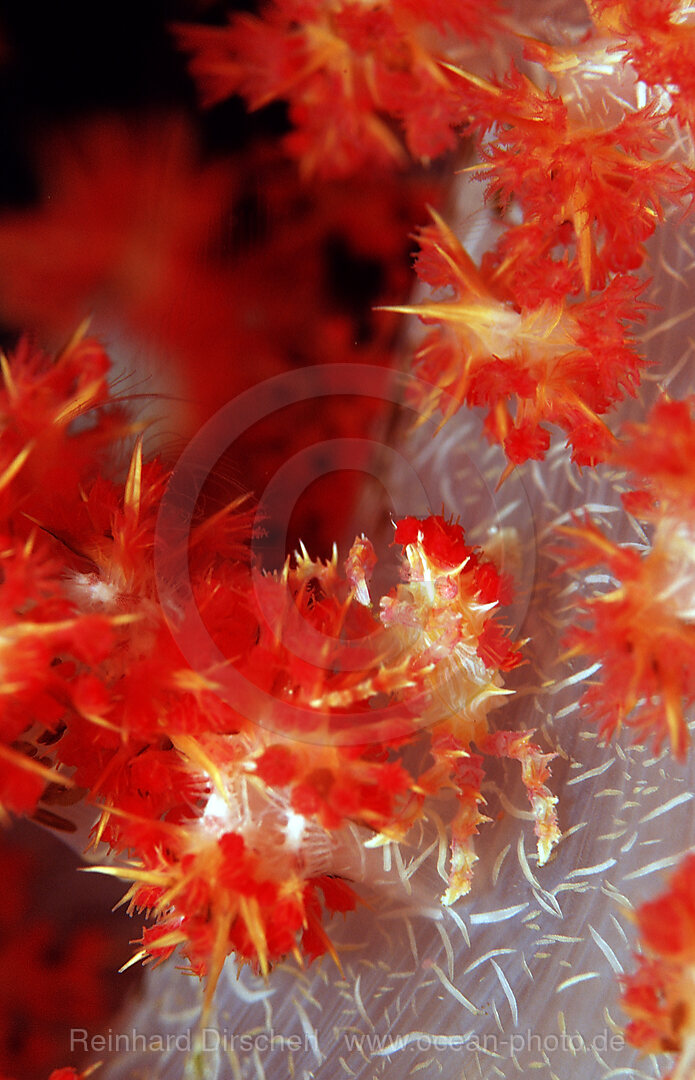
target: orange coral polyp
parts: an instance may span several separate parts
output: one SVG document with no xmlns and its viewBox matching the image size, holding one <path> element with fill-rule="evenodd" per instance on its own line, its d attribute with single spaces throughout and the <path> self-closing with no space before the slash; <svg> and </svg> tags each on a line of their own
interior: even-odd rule
<svg viewBox="0 0 695 1080">
<path fill-rule="evenodd" d="M 441 62 L 449 59 L 449 29 L 466 27 L 466 42 L 488 37 L 492 28 L 502 29 L 494 9 L 486 11 L 486 20 L 477 19 L 469 3 L 442 7 L 440 3 L 415 5 L 404 0 L 386 6 L 373 0 L 333 0 L 329 3 L 307 3 L 296 0 L 270 0 L 263 5 L 259 16 L 233 15 L 225 29 L 187 26 L 176 27 L 181 47 L 191 55 L 190 67 L 198 82 L 205 105 L 238 93 L 255 109 L 277 99 L 287 99 L 294 129 L 284 142 L 306 175 L 316 173 L 324 177 L 350 175 L 366 165 L 390 168 L 407 164 L 409 156 L 425 163 L 456 146 L 456 132 L 468 119 L 467 100 Z"/>
<path fill-rule="evenodd" d="M 636 916 L 643 952 L 639 957 L 637 970 L 623 979 L 622 1007 L 631 1019 L 625 1030 L 628 1041 L 646 1053 L 677 1053 L 683 1055 L 673 1076 L 687 1076 L 695 1051 L 695 1019 L 692 1014 L 693 975 L 695 968 L 695 856 L 688 854 L 670 877 L 667 888 L 661 895 L 638 908 Z"/>
<path fill-rule="evenodd" d="M 545 424 L 559 425 L 567 432 L 576 464 L 589 465 L 606 457 L 614 440 L 602 417 L 614 403 L 635 392 L 644 363 L 635 349 L 629 324 L 643 321 L 645 306 L 639 297 L 644 285 L 632 275 L 615 275 L 600 292 L 583 300 L 547 299 L 530 308 L 516 292 L 517 261 L 505 265 L 504 275 L 490 259 L 478 268 L 442 219 L 434 213 L 434 224 L 421 231 L 417 268 L 424 281 L 448 288 L 449 296 L 386 309 L 417 315 L 427 325 L 434 325 L 414 355 L 417 373 L 432 387 L 418 403 L 428 414 L 439 408 L 446 419 L 463 404 L 488 406 L 486 430 L 491 439 L 501 442 L 512 465 L 546 456 L 550 437 Z"/>
<path fill-rule="evenodd" d="M 567 567 L 582 571 L 606 565 L 615 583 L 609 592 L 582 600 L 584 621 L 568 638 L 571 651 L 601 665 L 601 678 L 585 692 L 582 701 L 608 737 L 625 726 L 633 729 L 636 739 L 651 739 L 657 747 L 667 740 L 678 757 L 686 755 L 689 739 L 686 717 L 695 700 L 695 524 L 692 492 L 693 464 L 691 449 L 695 435 L 692 399 L 676 403 L 662 397 L 643 423 L 627 425 L 613 452 L 613 463 L 629 469 L 638 488 L 625 496 L 625 505 L 650 526 L 652 539 L 645 551 L 616 543 L 591 521 L 562 531 L 573 540 L 572 550 L 562 556 Z"/>
</svg>

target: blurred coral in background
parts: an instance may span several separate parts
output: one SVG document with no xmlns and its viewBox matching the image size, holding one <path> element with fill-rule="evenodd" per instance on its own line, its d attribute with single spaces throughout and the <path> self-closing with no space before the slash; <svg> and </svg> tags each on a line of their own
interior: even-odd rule
<svg viewBox="0 0 695 1080">
<path fill-rule="evenodd" d="M 2 974 L 0 1049 L 0 1071 L 1 1075 L 44 1080 L 59 1061 L 78 1061 L 69 1037 L 70 1028 L 86 1022 L 95 1030 L 106 1030 L 119 1003 L 138 983 L 135 971 L 129 976 L 117 975 L 130 932 L 126 921 L 110 916 L 108 932 L 105 928 L 105 914 L 118 896 L 107 881 L 97 882 L 86 892 L 75 887 L 79 859 L 55 839 L 24 823 L 3 834 L 1 848 L 4 872 L 0 917 L 0 970 Z"/>
</svg>

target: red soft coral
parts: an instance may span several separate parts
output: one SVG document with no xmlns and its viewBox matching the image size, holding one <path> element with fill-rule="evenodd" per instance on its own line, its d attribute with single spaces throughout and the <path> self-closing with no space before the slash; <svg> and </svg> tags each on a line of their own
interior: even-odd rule
<svg viewBox="0 0 695 1080">
<path fill-rule="evenodd" d="M 639 739 L 651 737 L 657 746 L 667 738 L 677 756 L 684 756 L 688 742 L 686 717 L 695 699 L 695 630 L 693 623 L 695 572 L 692 553 L 695 528 L 695 480 L 692 450 L 695 440 L 692 398 L 679 402 L 661 398 L 643 423 L 627 424 L 612 453 L 612 462 L 630 470 L 638 488 L 624 495 L 625 506 L 650 526 L 651 541 L 640 550 L 614 542 L 598 525 L 590 522 L 562 530 L 573 540 L 573 549 L 562 556 L 566 566 L 581 572 L 606 566 L 614 586 L 607 592 L 582 599 L 582 619 L 569 636 L 571 651 L 602 667 L 600 680 L 590 687 L 581 699 L 607 736 L 627 725 Z"/>
<path fill-rule="evenodd" d="M 689 6 L 681 0 L 654 0 L 647 5 L 639 0 L 590 0 L 588 7 L 598 28 L 618 39 L 618 48 L 633 64 L 641 80 L 663 92 L 664 99 L 671 115 L 692 128 L 695 124 L 695 27 Z"/>
<path fill-rule="evenodd" d="M 643 320 L 642 284 L 632 276 L 618 275 L 600 292 L 583 300 L 549 298 L 533 308 L 515 297 L 513 268 L 503 275 L 490 264 L 477 267 L 447 225 L 435 214 L 434 224 L 421 231 L 418 270 L 425 281 L 448 291 L 450 295 L 388 310 L 417 314 L 426 325 L 435 324 L 415 353 L 415 368 L 432 391 L 418 404 L 428 412 L 438 407 L 447 419 L 461 404 L 488 406 L 486 430 L 490 438 L 502 444 L 512 466 L 530 458 L 543 459 L 550 443 L 546 423 L 560 425 L 567 433 L 576 464 L 585 465 L 604 459 L 614 439 L 601 417 L 626 394 L 634 394 L 644 364 L 634 346 L 629 324 Z"/>
<path fill-rule="evenodd" d="M 183 50 L 192 53 L 191 68 L 200 84 L 204 101 L 209 104 L 239 92 L 253 109 L 279 98 L 288 99 L 292 130 L 285 145 L 300 162 L 303 172 L 337 176 L 356 172 L 364 167 L 403 165 L 407 160 L 406 149 L 415 158 L 426 162 L 455 146 L 455 130 L 466 118 L 465 105 L 440 61 L 447 58 L 447 32 L 465 30 L 465 40 L 478 40 L 500 26 L 495 10 L 486 12 L 486 20 L 478 19 L 471 4 L 414 4 L 405 0 L 389 5 L 339 0 L 323 3 L 312 0 L 272 0 L 264 5 L 259 16 L 233 14 L 224 29 L 180 25 L 176 31 Z"/>
<path fill-rule="evenodd" d="M 660 896 L 643 904 L 637 911 L 636 919 L 643 953 L 639 956 L 637 970 L 623 979 L 622 1006 L 631 1018 L 626 1030 L 627 1041 L 646 1053 L 668 1053 L 678 1055 L 674 1076 L 689 1076 L 695 1057 L 695 1031 L 691 1014 L 693 960 L 695 956 L 695 856 L 689 854 L 671 876 L 666 889 Z"/>
</svg>

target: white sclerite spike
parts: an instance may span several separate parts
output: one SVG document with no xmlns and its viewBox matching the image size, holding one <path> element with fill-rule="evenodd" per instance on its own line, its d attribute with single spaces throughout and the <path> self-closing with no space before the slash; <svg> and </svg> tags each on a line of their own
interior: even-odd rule
<svg viewBox="0 0 695 1080">
<path fill-rule="evenodd" d="M 376 557 L 373 546 L 367 537 L 363 534 L 355 538 L 351 547 L 345 565 L 345 573 L 352 590 L 352 596 L 360 604 L 367 607 L 371 606 L 371 599 L 368 584 L 374 566 L 376 562 Z"/>
<path fill-rule="evenodd" d="M 288 847 L 292 850 L 296 852 L 300 850 L 307 826 L 307 820 L 304 816 L 289 809 L 287 816 L 287 822 L 285 828 L 285 835 Z"/>
<path fill-rule="evenodd" d="M 74 573 L 68 582 L 66 590 L 83 611 L 100 610 L 112 608 L 118 595 L 118 590 L 115 584 L 105 580 L 97 574 Z"/>
</svg>

